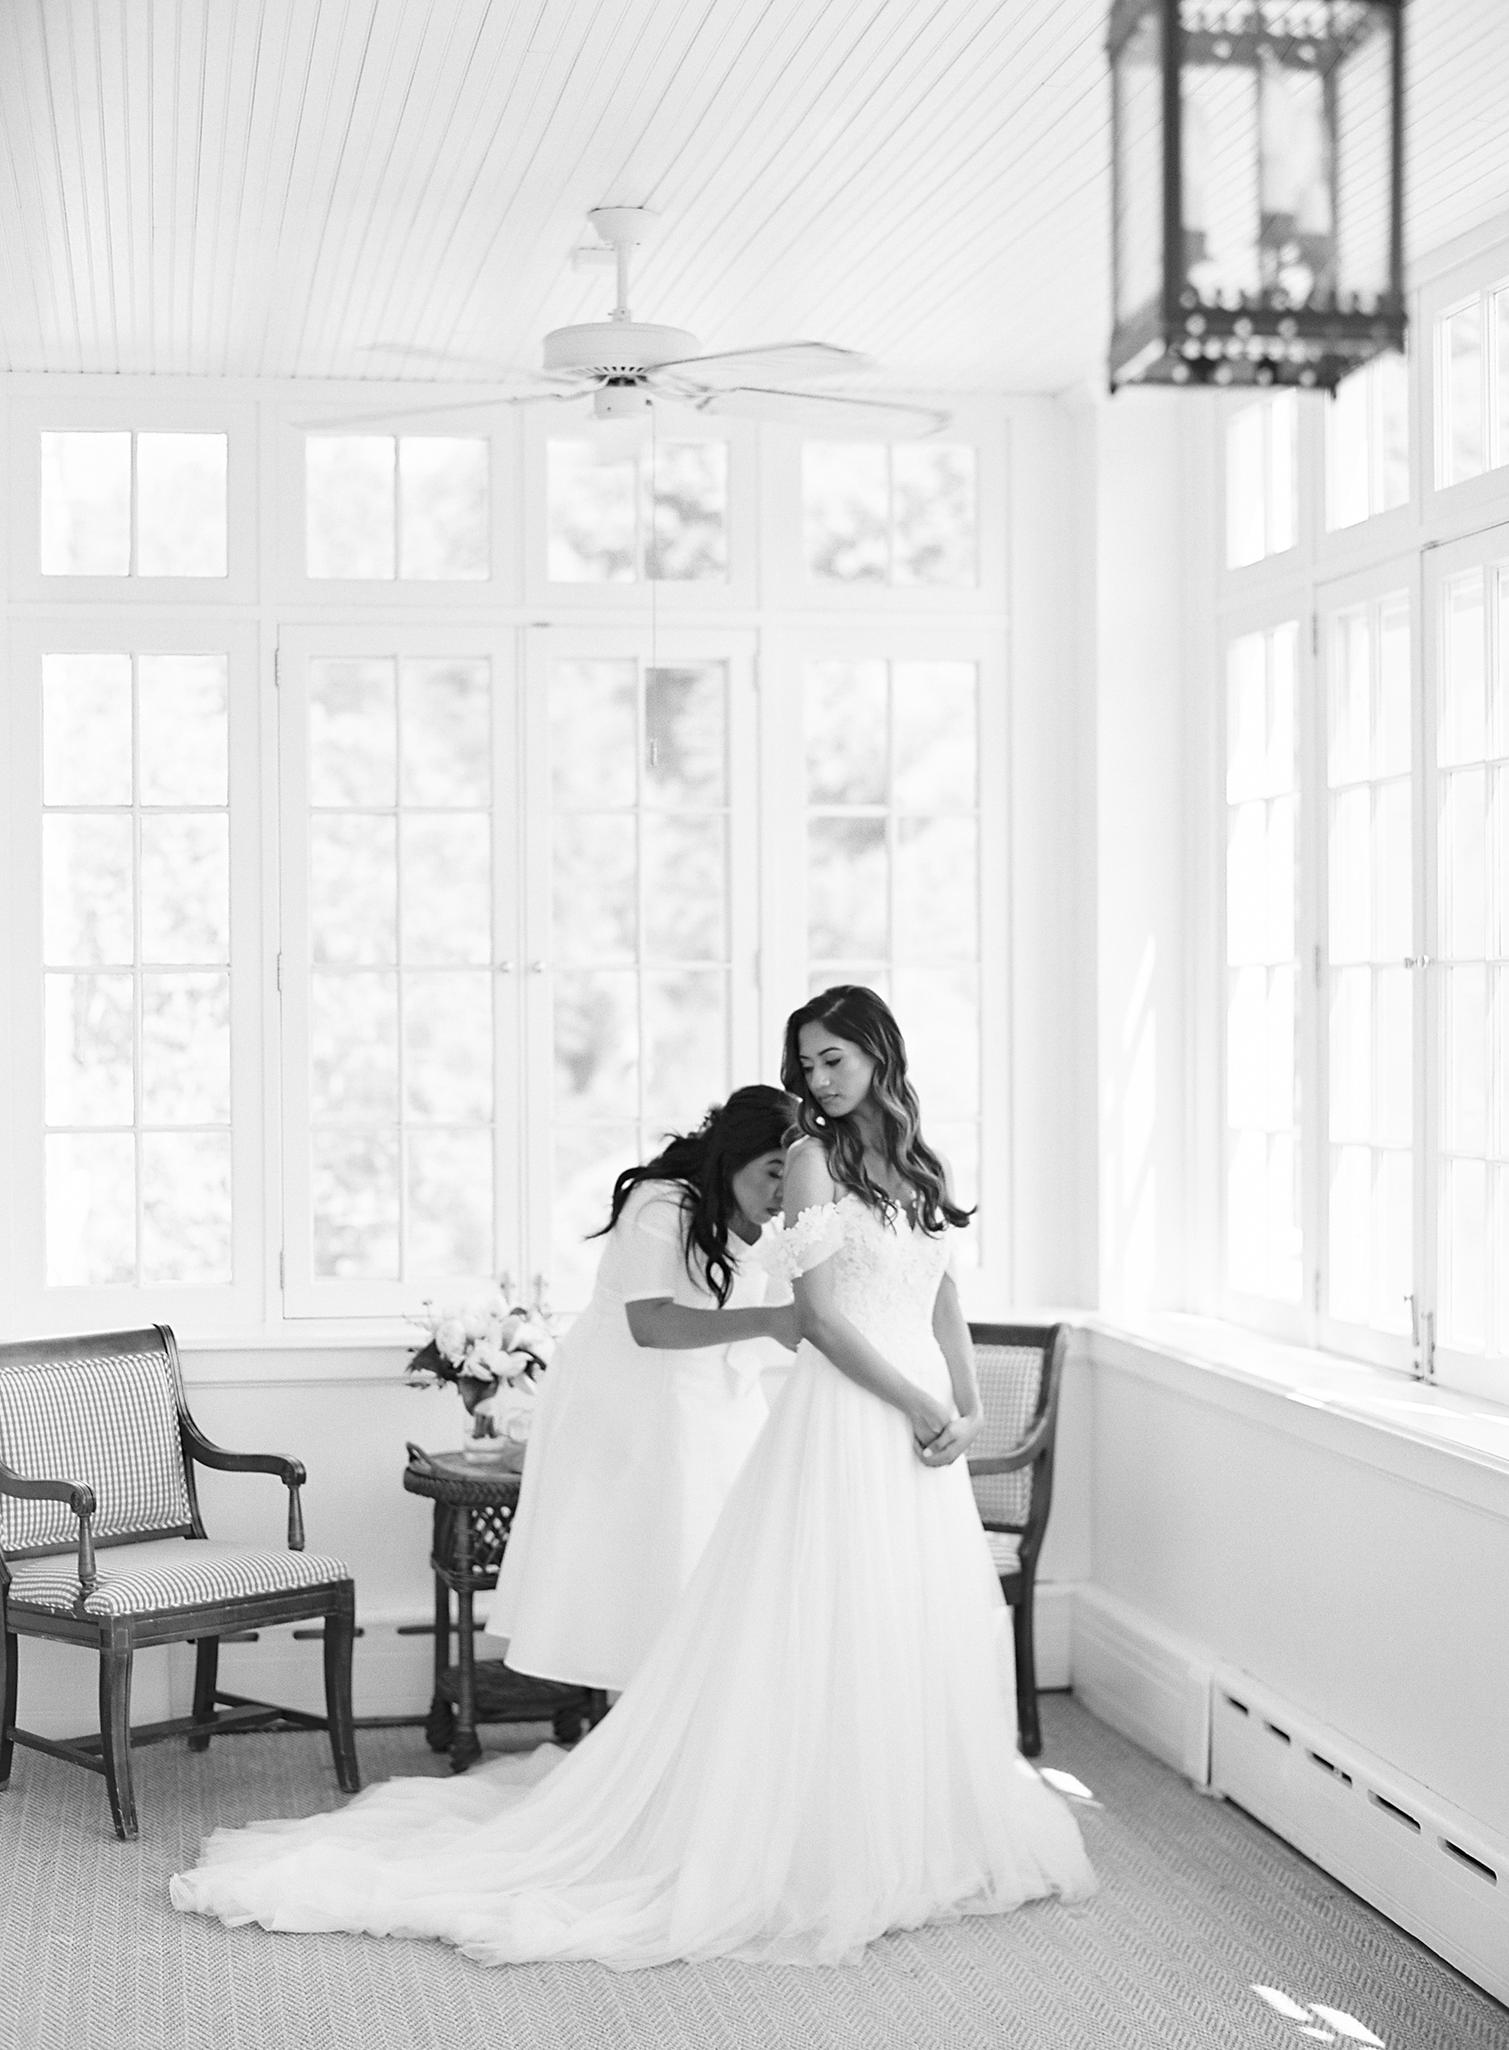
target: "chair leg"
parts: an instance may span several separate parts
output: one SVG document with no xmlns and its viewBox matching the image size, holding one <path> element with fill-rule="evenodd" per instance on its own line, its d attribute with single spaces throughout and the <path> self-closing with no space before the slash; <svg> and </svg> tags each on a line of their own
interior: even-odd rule
<svg viewBox="0 0 1509 2050">
<path fill-rule="evenodd" d="M 13 1735 L 17 1701 L 18 1669 L 18 1643 L 16 1634 L 5 1628 L 0 1634 L 0 1790 L 8 1786 L 14 1747 Z"/>
<path fill-rule="evenodd" d="M 1015 1654 L 1017 1706 L 1019 1732 L 1019 1747 L 1024 1757 L 1035 1758 L 1040 1754 L 1042 1747 L 1038 1707 L 1033 1620 L 1033 1584 L 1028 1582 L 1022 1586 L 1019 1599 L 1011 1606 Z"/>
<path fill-rule="evenodd" d="M 196 1646 L 196 1666 L 192 1710 L 193 1723 L 213 1724 L 218 1675 L 218 1660 L 220 1641 L 217 1636 L 198 1639 Z M 207 1751 L 210 1742 L 211 1728 L 191 1730 L 188 1739 L 189 1750 L 197 1752 Z"/>
<path fill-rule="evenodd" d="M 352 1666 L 354 1639 L 354 1589 L 346 1588 L 325 1620 L 323 1650 L 327 1722 L 338 1784 L 342 1791 L 355 1794 L 362 1785 L 355 1747 L 352 1700 Z"/>
<path fill-rule="evenodd" d="M 113 1634 L 102 1644 L 99 1681 L 102 1754 L 111 1809 L 118 1837 L 134 1841 L 139 1831 L 132 1779 L 130 1743 L 130 1701 L 133 1655 L 133 1646 L 129 1636 Z"/>
</svg>

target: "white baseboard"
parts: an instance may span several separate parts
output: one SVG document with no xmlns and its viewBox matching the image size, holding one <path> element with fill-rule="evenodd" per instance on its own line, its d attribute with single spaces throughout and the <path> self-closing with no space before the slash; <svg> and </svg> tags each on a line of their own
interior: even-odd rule
<svg viewBox="0 0 1509 2050">
<path fill-rule="evenodd" d="M 1220 1667 L 1215 1674 L 1212 1708 L 1212 1789 L 1229 1797 L 1500 2000 L 1509 2003 L 1509 1842 L 1492 1839 L 1479 1824 L 1392 1765 L 1302 1713 L 1243 1673 Z"/>
<path fill-rule="evenodd" d="M 1091 1585 L 1076 1590 L 1072 1637 L 1072 1680 L 1075 1693 L 1094 1714 L 1200 1786 L 1207 1785 L 1209 1774 L 1209 1715 L 1211 1660 L 1197 1647 L 1165 1631 L 1146 1616 Z"/>
</svg>

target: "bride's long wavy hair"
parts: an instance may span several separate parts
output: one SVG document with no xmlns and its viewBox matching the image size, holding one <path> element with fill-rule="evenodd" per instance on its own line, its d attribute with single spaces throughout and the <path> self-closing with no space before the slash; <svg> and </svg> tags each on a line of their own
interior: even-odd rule
<svg viewBox="0 0 1509 2050">
<path fill-rule="evenodd" d="M 799 1040 L 802 1027 L 815 1022 L 865 1053 L 875 1064 L 869 1092 L 880 1113 L 884 1154 L 889 1167 L 918 1193 L 917 1221 L 930 1235 L 940 1233 L 946 1224 L 962 1228 L 973 1213 L 950 1200 L 942 1161 L 921 1135 L 919 1102 L 908 1077 L 904 1041 L 890 1008 L 874 991 L 860 984 L 832 986 L 791 1014 L 786 1025 L 781 1071 L 783 1084 L 799 1099 L 798 1129 L 823 1141 L 834 1180 L 888 1220 L 895 1216 L 898 1203 L 865 1171 L 862 1135 L 849 1117 L 830 1119 L 819 1110 L 801 1066 Z"/>
<path fill-rule="evenodd" d="M 603 1236 L 615 1227 L 632 1192 L 647 1180 L 671 1183 L 686 1196 L 684 1253 L 689 1274 L 696 1280 L 702 1272 L 720 1308 L 726 1305 L 734 1280 L 728 1245 L 735 1207 L 733 1176 L 761 1156 L 782 1149 L 794 1126 L 799 1106 L 793 1097 L 770 1085 L 748 1085 L 732 1092 L 725 1103 L 711 1107 L 699 1127 L 687 1134 L 670 1134 L 666 1146 L 650 1161 L 625 1169 L 614 1182 L 608 1222 L 591 1237 Z"/>
</svg>

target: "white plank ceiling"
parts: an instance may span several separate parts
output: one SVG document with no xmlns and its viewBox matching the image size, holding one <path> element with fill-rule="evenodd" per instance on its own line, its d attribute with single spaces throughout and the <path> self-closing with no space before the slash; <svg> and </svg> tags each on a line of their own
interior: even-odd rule
<svg viewBox="0 0 1509 2050">
<path fill-rule="evenodd" d="M 589 206 L 651 205 L 660 227 L 635 267 L 634 313 L 691 328 L 709 349 L 806 336 L 872 352 L 896 386 L 1049 392 L 1100 374 L 1106 329 L 1108 179 L 1103 0 L 5 0 L 0 7 L 0 370 L 474 381 L 489 365 L 535 367 L 546 328 L 607 314 L 612 276 L 570 263 Z M 1411 44 L 1409 248 L 1423 251 L 1509 207 L 1509 4 L 1504 0 L 1414 0 L 1407 11 Z"/>
</svg>

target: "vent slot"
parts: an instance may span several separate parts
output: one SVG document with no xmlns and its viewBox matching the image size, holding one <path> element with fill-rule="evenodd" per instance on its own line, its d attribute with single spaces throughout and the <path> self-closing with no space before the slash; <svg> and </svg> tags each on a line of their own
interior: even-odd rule
<svg viewBox="0 0 1509 2050">
<path fill-rule="evenodd" d="M 1313 1750 L 1309 1750 L 1307 1755 L 1314 1764 L 1336 1779 L 1341 1784 L 1350 1788 L 1353 1784 L 1352 1776 L 1338 1766 L 1334 1762 Z"/>
<path fill-rule="evenodd" d="M 1228 1705 L 1242 1715 L 1247 1716 L 1250 1712 L 1246 1704 L 1229 1694 L 1225 1694 L 1224 1698 Z"/>
<path fill-rule="evenodd" d="M 1498 1874 L 1494 1869 L 1449 1839 L 1441 1838 L 1440 1842 L 1443 1850 L 1462 1865 L 1495 1886 L 1498 1884 Z"/>
<path fill-rule="evenodd" d="M 1264 1727 L 1275 1737 L 1286 1745 L 1292 1744 L 1292 1739 L 1290 1734 L 1279 1726 L 1269 1721 L 1265 1721 Z"/>
<path fill-rule="evenodd" d="M 1418 1834 L 1422 1831 L 1419 1821 L 1405 1810 L 1372 1789 L 1368 1789 L 1368 1798 L 1371 1803 L 1408 1827 L 1413 1832 Z"/>
</svg>

